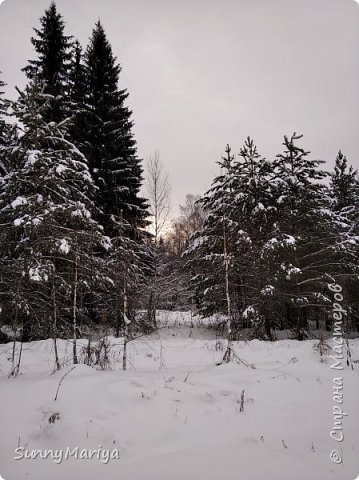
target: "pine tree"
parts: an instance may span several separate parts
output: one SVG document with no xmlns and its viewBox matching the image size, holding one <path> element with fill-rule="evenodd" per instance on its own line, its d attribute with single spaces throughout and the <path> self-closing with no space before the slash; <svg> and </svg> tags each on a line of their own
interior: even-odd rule
<svg viewBox="0 0 359 480">
<path fill-rule="evenodd" d="M 68 80 L 69 68 L 69 64 L 71 57 L 71 37 L 64 34 L 65 25 L 62 16 L 58 12 L 55 2 L 53 1 L 40 19 L 41 26 L 40 29 L 34 29 L 36 36 L 32 37 L 31 40 L 38 58 L 34 60 L 29 60 L 28 64 L 23 70 L 30 81 L 35 79 L 44 93 L 54 97 L 51 103 L 51 109 L 46 112 L 46 120 L 58 122 L 66 117 L 68 108 L 67 104 L 69 91 Z"/>
<path fill-rule="evenodd" d="M 87 95 L 87 113 L 83 128 L 84 138 L 79 140 L 89 161 L 90 170 L 98 187 L 98 197 L 97 201 L 102 207 L 104 214 L 102 221 L 108 234 L 112 234 L 111 216 L 120 217 L 135 230 L 146 225 L 147 208 L 145 200 L 138 195 L 142 182 L 142 169 L 140 160 L 136 157 L 136 147 L 132 132 L 131 111 L 124 105 L 129 93 L 118 88 L 119 75 L 122 69 L 117 63 L 101 23 L 97 22 L 92 34 L 86 53 Z"/>
</svg>

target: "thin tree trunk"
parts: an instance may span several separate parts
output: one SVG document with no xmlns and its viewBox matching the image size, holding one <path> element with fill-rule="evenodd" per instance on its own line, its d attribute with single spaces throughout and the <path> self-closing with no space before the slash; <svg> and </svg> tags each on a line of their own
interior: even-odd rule
<svg viewBox="0 0 359 480">
<path fill-rule="evenodd" d="M 54 346 L 55 364 L 56 370 L 60 370 L 60 364 L 58 355 L 57 342 L 57 310 L 56 299 L 55 278 L 55 267 L 54 269 L 53 275 L 52 290 L 53 314 L 53 340 Z"/>
<path fill-rule="evenodd" d="M 14 330 L 14 338 L 12 352 L 12 361 L 11 372 L 15 371 L 14 370 L 15 364 L 15 354 L 16 348 L 17 332 L 15 328 Z"/>
<path fill-rule="evenodd" d="M 225 220 L 223 216 L 223 248 L 224 256 L 225 278 L 225 284 L 227 307 L 227 348 L 223 358 L 223 362 L 227 363 L 230 361 L 232 353 L 232 343 L 231 334 L 232 336 L 231 319 L 232 315 L 231 308 L 231 301 L 229 289 L 229 261 L 227 247 L 227 237 L 226 235 Z"/>
<path fill-rule="evenodd" d="M 129 320 L 127 315 L 128 311 L 128 307 L 127 286 L 127 279 L 125 279 L 124 284 L 124 288 L 123 292 L 124 298 L 123 310 L 124 324 L 124 338 L 123 359 L 123 370 L 125 371 L 127 368 L 127 346 L 129 338 Z"/>
<path fill-rule="evenodd" d="M 14 338 L 12 352 L 12 362 L 11 371 L 9 377 L 15 374 L 15 360 L 16 346 L 17 336 L 18 316 L 18 287 L 17 289 L 16 301 L 15 312 L 15 316 L 13 324 Z"/>
<path fill-rule="evenodd" d="M 16 367 L 15 366 L 14 376 L 17 377 L 19 373 L 20 369 L 21 360 L 22 356 L 23 342 L 23 337 L 21 340 L 19 356 L 18 357 L 18 361 Z"/>
<path fill-rule="evenodd" d="M 16 347 L 17 335 L 18 315 L 18 293 L 16 297 L 15 316 L 13 325 L 14 335 L 14 339 L 12 353 L 12 367 L 11 371 L 13 372 L 15 367 L 15 357 Z"/>
<path fill-rule="evenodd" d="M 271 321 L 268 315 L 268 311 L 265 318 L 265 333 L 269 340 L 272 341 L 273 339 L 272 333 L 271 330 Z"/>
<path fill-rule="evenodd" d="M 156 326 L 155 325 L 156 311 L 155 300 L 155 296 L 152 289 L 151 289 L 149 294 L 148 307 L 147 312 L 147 316 L 150 327 Z"/>
<path fill-rule="evenodd" d="M 121 321 L 121 315 L 120 300 L 118 292 L 118 289 L 116 289 L 116 328 L 115 335 L 118 339 L 120 335 Z"/>
<path fill-rule="evenodd" d="M 305 312 L 302 307 L 297 304 L 295 308 L 296 316 L 296 332 L 297 340 L 301 341 L 305 339 L 306 335 L 307 325 L 307 320 Z M 301 293 L 301 287 L 297 282 L 296 287 L 296 294 L 297 302 L 300 297 Z M 297 255 L 295 255 L 295 264 L 296 266 L 300 265 L 298 260 Z"/>
<path fill-rule="evenodd" d="M 15 365 L 14 369 L 9 376 L 9 378 L 12 374 L 16 378 L 19 374 L 21 362 L 23 345 L 23 336 L 22 334 L 20 346 L 20 350 L 16 366 Z M 24 331 L 24 322 L 22 330 Z"/>
<path fill-rule="evenodd" d="M 149 296 L 148 305 L 147 315 L 150 326 L 151 327 L 155 329 L 157 328 L 156 318 L 157 306 L 158 294 L 157 296 L 158 288 L 157 261 L 155 258 L 154 273 L 154 279 L 152 287 L 151 287 Z"/>
<path fill-rule="evenodd" d="M 77 352 L 77 299 L 78 277 L 78 255 L 76 252 L 75 263 L 74 277 L 73 300 L 73 362 L 74 364 L 78 364 Z"/>
</svg>

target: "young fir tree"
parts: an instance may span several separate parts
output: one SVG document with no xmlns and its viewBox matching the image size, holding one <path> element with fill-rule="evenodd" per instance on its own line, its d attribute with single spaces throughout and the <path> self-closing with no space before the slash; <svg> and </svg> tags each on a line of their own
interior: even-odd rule
<svg viewBox="0 0 359 480">
<path fill-rule="evenodd" d="M 256 325 L 258 331 L 263 330 L 261 335 L 271 339 L 270 316 L 264 317 L 266 300 L 260 298 L 260 293 L 266 285 L 267 279 L 264 261 L 261 252 L 268 238 L 273 212 L 270 177 L 272 169 L 271 164 L 259 155 L 253 142 L 249 137 L 240 152 L 238 160 L 232 156 L 229 147 L 221 165 L 224 174 L 216 178 L 212 188 L 202 200 L 208 216 L 201 231 L 196 234 L 188 251 L 192 258 L 189 263 L 195 271 L 194 280 L 197 288 L 200 311 L 206 314 L 223 311 L 223 300 L 227 298 L 225 304 L 228 308 L 228 297 L 223 295 L 223 289 L 228 290 L 231 307 L 231 314 L 235 322 L 234 327 Z M 224 256 L 224 279 L 228 279 L 229 288 L 222 282 L 222 276 L 217 274 Z"/>
<path fill-rule="evenodd" d="M 265 247 L 266 253 L 271 260 L 271 271 L 270 282 L 272 286 L 273 302 L 280 306 L 277 310 L 278 317 L 282 317 L 282 323 L 293 330 L 297 339 L 302 340 L 308 335 L 309 319 L 315 318 L 324 312 L 329 303 L 327 283 L 338 274 L 338 261 L 336 249 L 337 237 L 335 229 L 335 221 L 329 209 L 329 199 L 327 188 L 321 181 L 328 175 L 318 167 L 324 162 L 308 158 L 309 153 L 295 143 L 303 137 L 295 134 L 290 138 L 284 136 L 285 153 L 277 155 L 275 162 L 276 177 L 275 182 L 277 215 L 272 234 Z"/>
<path fill-rule="evenodd" d="M 85 58 L 87 81 L 87 112 L 83 127 L 83 138 L 79 140 L 88 159 L 90 170 L 98 187 L 97 203 L 102 207 L 104 215 L 102 220 L 106 233 L 113 235 L 112 216 L 122 219 L 134 229 L 131 236 L 135 236 L 137 229 L 146 225 L 147 209 L 146 202 L 139 194 L 142 182 L 142 168 L 140 160 L 136 157 L 136 147 L 132 132 L 131 111 L 124 105 L 129 93 L 118 88 L 119 75 L 121 68 L 113 55 L 111 46 L 107 39 L 105 32 L 100 22 L 97 22 L 92 34 Z"/>
<path fill-rule="evenodd" d="M 214 179 L 211 189 L 201 198 L 200 202 L 207 215 L 202 228 L 194 234 L 187 249 L 184 253 L 185 258 L 188 258 L 187 265 L 192 274 L 191 284 L 195 292 L 195 297 L 199 312 L 202 316 L 208 316 L 218 312 L 228 313 L 228 299 L 233 302 L 235 292 L 233 287 L 231 261 L 233 251 L 235 247 L 234 232 L 237 226 L 233 221 L 232 214 L 233 214 L 232 203 L 234 199 L 234 193 L 231 187 L 234 178 L 233 167 L 234 157 L 231 152 L 231 148 L 227 144 L 226 153 L 218 163 L 221 169 L 221 174 Z"/>
<path fill-rule="evenodd" d="M 341 280 L 341 284 L 344 290 L 344 296 L 350 313 L 347 320 L 352 322 L 350 326 L 348 323 L 348 329 L 353 328 L 359 329 L 359 297 L 358 293 L 359 289 L 359 180 L 357 171 L 348 165 L 346 157 L 339 151 L 335 162 L 334 171 L 331 175 L 331 181 L 330 190 L 333 214 L 339 219 L 336 223 L 339 240 L 338 247 L 342 253 L 343 273 Z"/>
<path fill-rule="evenodd" d="M 239 159 L 236 163 L 234 189 L 236 193 L 233 205 L 237 222 L 240 228 L 237 234 L 235 268 L 237 275 L 237 287 L 239 302 L 239 312 L 244 326 L 256 326 L 255 335 L 263 338 L 272 339 L 271 326 L 271 313 L 266 306 L 267 297 L 262 295 L 262 291 L 268 291 L 268 276 L 267 272 L 270 267 L 263 259 L 263 247 L 268 239 L 269 233 L 271 229 L 275 212 L 273 205 L 273 191 L 271 182 L 273 174 L 273 165 L 260 155 L 252 139 L 247 138 L 244 145 L 240 150 Z"/>
<path fill-rule="evenodd" d="M 60 327 L 71 324 L 74 338 L 73 362 L 78 362 L 76 340 L 79 323 L 87 316 L 82 303 L 82 296 L 91 288 L 107 288 L 108 282 L 103 254 L 99 257 L 100 252 L 110 250 L 110 241 L 94 218 L 94 207 L 93 200 L 95 188 L 88 169 L 86 159 L 73 144 L 66 139 L 66 120 L 59 123 L 46 121 L 48 110 L 52 108 L 53 97 L 42 94 L 41 88 L 35 84 L 27 88 L 16 108 L 16 113 L 24 128 L 24 133 L 19 140 L 18 148 L 13 151 L 18 169 L 8 174 L 0 197 L 2 261 L 2 280 L 9 283 L 8 295 L 2 300 L 14 320 L 15 327 L 21 324 L 24 338 L 53 335 L 56 353 L 56 340 Z M 57 354 L 55 367 L 60 368 Z"/>
<path fill-rule="evenodd" d="M 53 98 L 51 108 L 46 113 L 48 121 L 53 121 L 58 122 L 67 117 L 69 88 L 68 84 L 69 64 L 71 57 L 71 37 L 64 34 L 65 25 L 62 16 L 58 12 L 55 2 L 53 1 L 40 19 L 41 27 L 35 30 L 36 36 L 30 38 L 38 58 L 29 61 L 28 65 L 23 70 L 30 81 L 36 79 L 44 94 L 50 94 Z"/>
<path fill-rule="evenodd" d="M 358 173 L 352 166 L 348 166 L 347 159 L 339 149 L 339 151 L 335 161 L 334 171 L 331 175 L 331 192 L 333 200 L 333 205 L 336 210 L 340 210 L 351 206 L 355 204 L 358 198 Z"/>
</svg>

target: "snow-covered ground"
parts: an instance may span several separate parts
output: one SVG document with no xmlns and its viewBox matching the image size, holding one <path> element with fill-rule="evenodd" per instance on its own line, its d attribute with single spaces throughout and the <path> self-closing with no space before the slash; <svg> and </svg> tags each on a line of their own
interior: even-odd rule
<svg viewBox="0 0 359 480">
<path fill-rule="evenodd" d="M 216 365 L 223 355 L 213 331 L 205 325 L 192 327 L 189 314 L 178 313 L 169 315 L 167 325 L 155 334 L 137 339 L 130 344 L 129 369 L 125 373 L 121 369 L 121 339 L 112 338 L 111 370 L 102 371 L 80 364 L 63 379 L 56 402 L 54 399 L 60 379 L 72 367 L 70 362 L 72 343 L 59 340 L 60 356 L 65 365 L 62 371 L 53 373 L 53 349 L 51 340 L 32 342 L 24 345 L 21 376 L 9 380 L 11 344 L 0 345 L 0 431 L 0 473 L 5 480 L 99 480 L 326 480 L 331 479 L 354 480 L 359 472 L 359 377 L 359 363 L 354 363 L 354 371 L 346 366 L 339 372 L 329 368 L 333 362 L 327 355 L 323 364 L 318 353 L 313 347 L 318 341 L 301 342 L 286 340 L 270 343 L 255 341 L 236 343 L 235 349 L 239 357 L 255 367 L 251 368 L 242 363 Z M 57 464 L 53 459 L 15 459 L 17 446 L 31 450 L 58 450 L 79 447 L 78 454 L 84 449 L 97 450 L 102 458 L 84 459 L 68 458 Z M 341 407 L 349 414 L 343 420 L 344 441 L 336 442 L 329 436 L 333 426 L 333 377 L 343 376 L 344 403 Z M 353 360 L 359 360 L 359 339 L 349 341 Z M 343 464 L 336 464 L 328 457 L 335 448 L 343 458 Z M 120 456 L 105 463 L 107 451 Z M 241 394 L 244 389 L 244 411 L 240 412 Z"/>
</svg>

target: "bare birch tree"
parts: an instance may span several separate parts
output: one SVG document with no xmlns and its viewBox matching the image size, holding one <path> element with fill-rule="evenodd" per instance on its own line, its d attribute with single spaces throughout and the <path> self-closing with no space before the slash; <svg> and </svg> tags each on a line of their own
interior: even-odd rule
<svg viewBox="0 0 359 480">
<path fill-rule="evenodd" d="M 149 286 L 147 314 L 149 323 L 155 327 L 156 325 L 156 314 L 160 293 L 159 283 L 160 265 L 163 254 L 160 243 L 161 235 L 165 231 L 166 227 L 170 220 L 171 204 L 171 187 L 169 181 L 168 176 L 160 159 L 159 152 L 156 150 L 153 156 L 150 156 L 147 162 L 147 178 L 146 185 L 147 195 L 150 206 L 150 211 L 152 218 L 152 225 L 154 241 L 153 264 L 153 274 Z"/>
<path fill-rule="evenodd" d="M 153 231 L 155 244 L 157 245 L 160 237 L 167 225 L 170 219 L 171 207 L 171 187 L 169 181 L 168 176 L 160 159 L 159 151 L 155 150 L 154 155 L 148 158 L 146 171 L 147 169 L 146 193 L 149 201 L 151 214 L 153 225 Z"/>
</svg>

